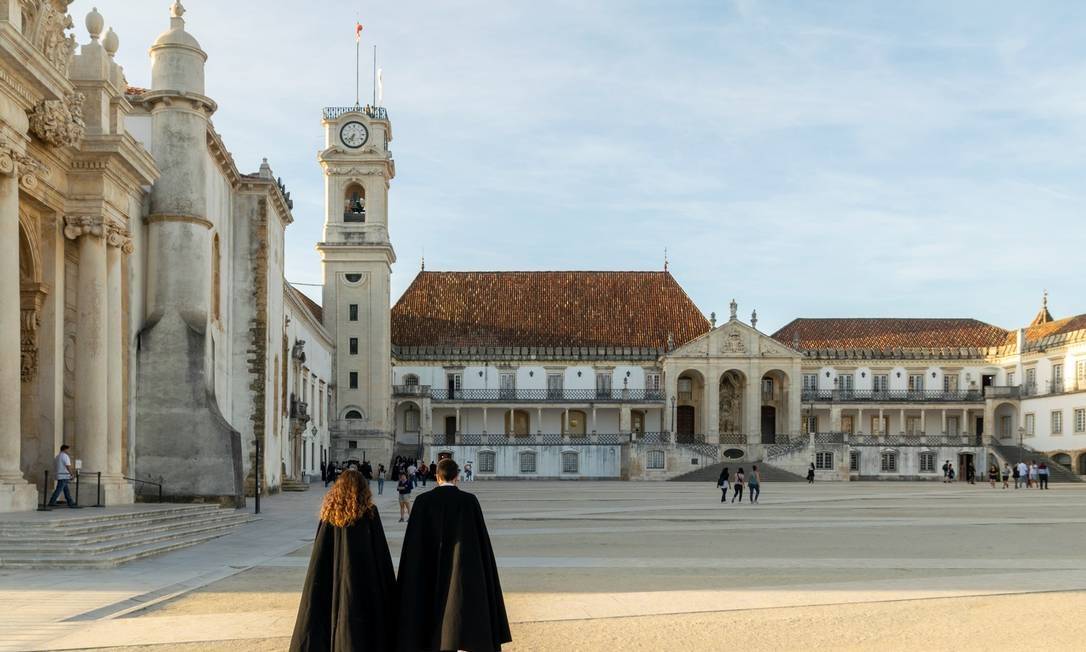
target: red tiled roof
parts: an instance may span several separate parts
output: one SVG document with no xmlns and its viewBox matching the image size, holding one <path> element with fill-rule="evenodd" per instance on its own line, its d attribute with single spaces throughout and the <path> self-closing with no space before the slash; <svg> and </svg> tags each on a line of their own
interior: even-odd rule
<svg viewBox="0 0 1086 652">
<path fill-rule="evenodd" d="M 710 330 L 709 323 L 669 272 L 420 272 L 391 311 L 391 341 L 398 346 L 508 347 L 582 347 L 599 346 L 645 348 L 665 348 L 670 333 L 676 346 Z"/>
<path fill-rule="evenodd" d="M 1036 321 L 1031 326 L 1027 327 L 1025 335 L 1027 343 L 1032 343 L 1048 337 L 1064 335 L 1081 330 L 1086 330 L 1086 314 L 1078 315 L 1061 319 L 1038 323 Z"/>
<path fill-rule="evenodd" d="M 974 319 L 886 318 L 802 318 L 794 320 L 773 334 L 774 338 L 790 347 L 797 335 L 800 349 L 864 349 L 871 350 L 989 347 L 1003 345 L 1009 331 Z"/>
<path fill-rule="evenodd" d="M 291 284 L 287 282 L 286 286 L 294 295 L 310 312 L 318 324 L 323 325 L 323 310 L 321 306 Z"/>
<path fill-rule="evenodd" d="M 137 96 L 145 94 L 149 90 L 141 87 L 131 86 L 127 86 L 125 92 L 128 95 Z"/>
</svg>

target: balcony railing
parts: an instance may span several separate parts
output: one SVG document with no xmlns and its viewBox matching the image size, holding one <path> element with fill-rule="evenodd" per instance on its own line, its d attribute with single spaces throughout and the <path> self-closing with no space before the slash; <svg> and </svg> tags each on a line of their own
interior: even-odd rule
<svg viewBox="0 0 1086 652">
<path fill-rule="evenodd" d="M 464 433 L 454 435 L 438 434 L 434 433 L 433 438 L 433 446 L 529 446 L 550 445 L 573 446 L 598 445 L 616 445 L 629 442 L 631 438 L 630 433 L 597 433 L 582 435 L 551 433 L 538 433 L 523 435 Z"/>
<path fill-rule="evenodd" d="M 393 385 L 392 390 L 393 396 L 398 397 L 430 398 L 431 393 L 431 386 L 427 385 Z"/>
<path fill-rule="evenodd" d="M 597 390 L 593 389 L 473 389 L 451 390 L 431 387 L 430 396 L 434 401 L 486 402 L 664 402 L 664 393 L 660 390 L 626 389 Z"/>
<path fill-rule="evenodd" d="M 802 394 L 802 400 L 814 402 L 826 401 L 845 402 L 979 402 L 984 400 L 984 394 L 979 390 L 830 390 L 821 390 L 803 389 Z"/>
<path fill-rule="evenodd" d="M 388 120 L 387 110 L 383 107 L 365 106 L 355 106 L 331 107 L 325 107 L 323 110 L 323 117 L 327 120 L 335 120 L 347 113 L 354 112 L 362 113 L 372 119 Z"/>
<path fill-rule="evenodd" d="M 387 433 L 374 429 L 368 420 L 362 419 L 337 419 L 329 421 L 328 426 L 331 434 L 358 438 L 370 436 L 379 437 L 388 437 Z"/>
<path fill-rule="evenodd" d="M 1020 386 L 996 386 L 992 385 L 984 388 L 984 393 L 986 398 L 1004 398 L 1015 399 L 1020 398 L 1022 394 Z"/>
</svg>

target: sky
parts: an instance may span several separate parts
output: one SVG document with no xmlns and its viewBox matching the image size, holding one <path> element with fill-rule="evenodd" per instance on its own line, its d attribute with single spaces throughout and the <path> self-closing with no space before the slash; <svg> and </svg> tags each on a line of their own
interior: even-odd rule
<svg viewBox="0 0 1086 652">
<path fill-rule="evenodd" d="M 206 92 L 220 105 L 213 121 L 243 172 L 254 172 L 265 156 L 293 194 L 295 222 L 287 230 L 286 276 L 292 282 L 319 283 L 324 181 L 315 157 L 322 144 L 321 107 L 353 104 L 355 92 L 355 19 L 362 21 L 363 104 L 371 87 L 372 45 L 377 44 L 397 172 L 390 195 L 390 233 L 397 255 L 392 284 L 393 301 L 410 285 L 425 255 L 426 270 L 661 270 L 667 253 L 670 271 L 704 313 L 724 316 L 733 297 L 744 320 L 756 307 L 760 330 L 771 332 L 796 317 L 973 317 L 1007 328 L 1023 327 L 1037 311 L 1045 288 L 1055 317 L 1086 312 L 1086 3 L 1069 1 L 673 0 L 652 3 L 633 0 L 469 0 L 373 2 L 274 0 L 185 0 L 187 28 L 208 52 Z M 168 26 L 169 0 L 78 0 L 70 6 L 80 43 L 87 41 L 83 18 L 94 4 L 121 38 L 118 58 L 131 85 L 149 85 L 148 45 Z"/>
</svg>

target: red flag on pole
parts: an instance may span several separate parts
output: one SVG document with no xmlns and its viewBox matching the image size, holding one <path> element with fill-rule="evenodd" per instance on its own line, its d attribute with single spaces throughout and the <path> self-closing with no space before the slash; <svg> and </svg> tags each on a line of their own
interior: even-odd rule
<svg viewBox="0 0 1086 652">
<path fill-rule="evenodd" d="M 360 22 L 356 22 L 355 31 L 356 39 L 356 43 L 360 41 L 360 36 L 363 30 L 363 26 Z"/>
</svg>

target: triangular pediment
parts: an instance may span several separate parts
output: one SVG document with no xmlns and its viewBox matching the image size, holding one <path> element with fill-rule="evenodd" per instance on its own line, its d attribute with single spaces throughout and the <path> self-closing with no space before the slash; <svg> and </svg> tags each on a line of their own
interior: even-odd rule
<svg viewBox="0 0 1086 652">
<path fill-rule="evenodd" d="M 701 357 L 724 358 L 774 357 L 800 357 L 800 353 L 752 327 L 737 320 L 732 320 L 678 347 L 666 355 L 670 357 Z"/>
</svg>

